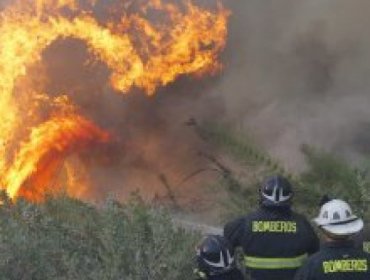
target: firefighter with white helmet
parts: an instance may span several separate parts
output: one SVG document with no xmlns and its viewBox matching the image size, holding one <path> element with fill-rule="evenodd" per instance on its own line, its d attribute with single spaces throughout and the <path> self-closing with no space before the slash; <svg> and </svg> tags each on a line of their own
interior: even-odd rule
<svg viewBox="0 0 370 280">
<path fill-rule="evenodd" d="M 244 260 L 246 268 L 252 279 L 257 280 L 292 280 L 296 271 L 303 263 L 307 256 L 316 252 L 319 248 L 319 241 L 312 227 L 305 217 L 296 213 L 291 208 L 293 195 L 293 190 L 289 181 L 285 178 L 281 176 L 271 176 L 262 183 L 260 190 L 260 207 L 252 213 L 229 223 L 224 227 L 224 235 L 234 247 L 242 247 L 245 256 Z"/>
<path fill-rule="evenodd" d="M 234 251 L 224 237 L 217 235 L 207 235 L 197 247 L 197 255 L 196 259 L 197 263 L 197 267 L 194 272 L 196 279 L 215 280 L 244 280 L 243 276 L 239 270 L 236 267 L 234 255 Z"/>
<path fill-rule="evenodd" d="M 325 240 L 324 244 L 319 252 L 310 257 L 297 273 L 294 279 L 299 280 L 370 280 L 370 255 L 361 250 L 355 248 L 351 236 L 361 231 L 364 225 L 362 219 L 353 214 L 351 207 L 344 200 L 334 199 L 325 203 L 321 208 L 319 216 L 313 220 L 323 233 Z"/>
</svg>

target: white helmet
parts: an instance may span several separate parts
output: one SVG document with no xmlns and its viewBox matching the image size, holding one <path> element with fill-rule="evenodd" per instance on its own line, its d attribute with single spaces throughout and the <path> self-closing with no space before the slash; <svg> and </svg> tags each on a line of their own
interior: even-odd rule
<svg viewBox="0 0 370 280">
<path fill-rule="evenodd" d="M 313 220 L 318 226 L 322 228 L 328 232 L 338 236 L 345 236 L 353 234 L 361 231 L 364 225 L 363 220 L 359 218 L 353 214 L 350 206 L 344 200 L 334 199 L 324 204 L 321 208 L 320 213 L 318 217 Z"/>
</svg>

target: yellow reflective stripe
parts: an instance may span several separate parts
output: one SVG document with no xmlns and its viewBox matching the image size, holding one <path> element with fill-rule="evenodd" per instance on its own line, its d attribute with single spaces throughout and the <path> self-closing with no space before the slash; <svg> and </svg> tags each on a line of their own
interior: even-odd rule
<svg viewBox="0 0 370 280">
<path fill-rule="evenodd" d="M 267 258 L 255 257 L 245 256 L 245 264 L 248 268 L 265 269 L 286 269 L 299 268 L 307 257 L 307 254 L 306 254 L 295 257 L 289 258 Z"/>
</svg>

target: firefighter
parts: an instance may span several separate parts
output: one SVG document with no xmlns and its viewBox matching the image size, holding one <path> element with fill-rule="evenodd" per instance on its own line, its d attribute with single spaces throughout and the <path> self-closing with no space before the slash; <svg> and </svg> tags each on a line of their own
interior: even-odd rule
<svg viewBox="0 0 370 280">
<path fill-rule="evenodd" d="M 325 241 L 320 251 L 309 258 L 305 264 L 300 269 L 294 279 L 299 280 L 370 280 L 370 255 L 362 250 L 355 248 L 353 240 L 351 240 L 351 236 L 361 231 L 363 227 L 363 221 L 352 213 L 350 206 L 342 200 L 335 199 L 328 202 L 322 206 L 319 216 L 314 220 L 323 233 Z"/>
<path fill-rule="evenodd" d="M 244 254 L 245 267 L 253 280 L 289 280 L 293 279 L 295 272 L 302 264 L 308 255 L 315 253 L 319 248 L 319 240 L 312 227 L 305 217 L 292 211 L 291 207 L 293 194 L 292 186 L 288 180 L 281 176 L 273 176 L 266 179 L 263 183 L 260 189 L 260 206 L 258 210 L 246 216 L 233 221 L 227 224 L 224 228 L 224 235 L 229 241 L 233 247 L 242 247 Z"/>
<path fill-rule="evenodd" d="M 218 280 L 242 280 L 244 279 L 242 274 L 236 267 L 234 259 L 234 251 L 226 240 L 222 236 L 216 235 L 210 235 L 205 238 L 197 248 L 197 268 L 194 272 L 197 279 Z"/>
</svg>

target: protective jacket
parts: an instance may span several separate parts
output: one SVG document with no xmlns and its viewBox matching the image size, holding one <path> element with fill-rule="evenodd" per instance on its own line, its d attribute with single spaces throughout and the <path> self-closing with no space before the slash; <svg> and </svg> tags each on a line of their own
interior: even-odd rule
<svg viewBox="0 0 370 280">
<path fill-rule="evenodd" d="M 355 243 L 355 247 L 359 249 L 363 250 L 368 253 L 370 253 L 370 228 L 366 228 L 357 234 L 353 237 Z"/>
<path fill-rule="evenodd" d="M 252 279 L 257 280 L 289 280 L 293 279 L 295 272 L 303 263 L 307 256 L 316 252 L 319 248 L 319 241 L 313 229 L 307 220 L 302 216 L 290 210 L 290 208 L 274 208 L 261 206 L 257 211 L 227 224 L 224 229 L 224 235 L 234 247 L 243 247 L 245 265 Z"/>
<path fill-rule="evenodd" d="M 297 273 L 294 280 L 370 280 L 370 255 L 362 251 L 355 248 L 353 241 L 336 241 L 334 242 L 326 243 L 319 252 L 310 257 Z"/>
<path fill-rule="evenodd" d="M 206 274 L 196 270 L 195 272 L 196 278 L 196 280 L 244 280 L 244 278 L 242 274 L 238 269 L 235 269 L 228 272 L 222 274 L 216 275 L 206 275 Z"/>
</svg>

